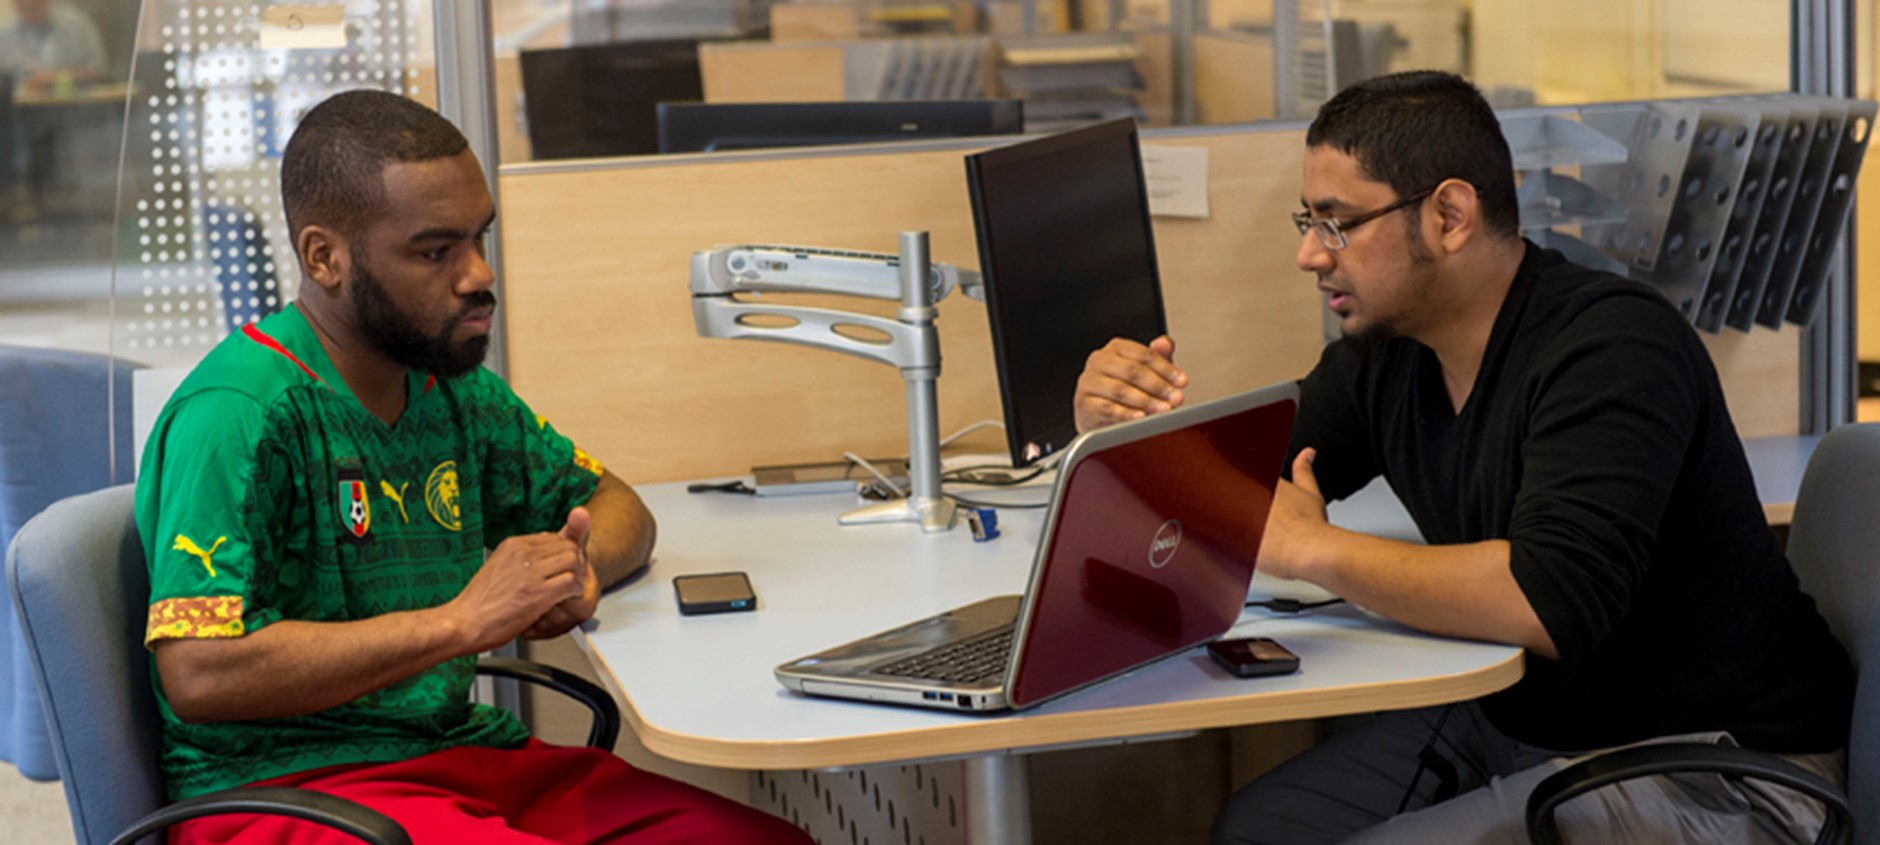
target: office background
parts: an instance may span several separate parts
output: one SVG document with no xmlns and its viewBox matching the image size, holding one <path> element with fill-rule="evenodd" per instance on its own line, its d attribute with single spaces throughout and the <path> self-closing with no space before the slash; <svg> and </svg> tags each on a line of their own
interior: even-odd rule
<svg viewBox="0 0 1880 845">
<path fill-rule="evenodd" d="M 742 474 L 752 464 L 827 459 L 845 450 L 894 453 L 905 443 L 899 381 L 882 368 L 811 351 L 705 341 L 694 336 L 682 282 L 690 252 L 725 242 L 782 242 L 889 251 L 901 229 L 931 230 L 937 260 L 976 265 L 960 156 L 984 142 L 926 142 L 901 148 L 533 162 L 523 54 L 661 41 L 695 42 L 701 94 L 707 102 L 882 99 L 914 89 L 889 83 L 941 58 L 977 72 L 978 92 L 1023 94 L 1040 124 L 1133 113 L 1149 128 L 1144 143 L 1208 150 L 1210 218 L 1156 220 L 1169 317 L 1202 399 L 1304 373 L 1323 339 L 1316 294 L 1291 265 L 1297 234 L 1281 216 L 1295 206 L 1303 119 L 1342 79 L 1421 66 L 1461 71 L 1508 108 L 1791 90 L 1792 76 L 1846 83 L 1845 96 L 1873 96 L 1874 3 L 1842 3 L 1841 41 L 1798 38 L 1821 22 L 1778 0 L 1605 0 L 1567 5 L 1529 0 L 1438 0 L 816 3 L 496 0 L 490 4 L 491 118 L 499 152 L 505 370 L 523 397 L 632 483 Z M 272 3 L 67 0 L 94 19 L 109 52 L 111 90 L 10 107 L 61 134 L 50 155 L 28 163 L 44 182 L 27 200 L 0 199 L 0 343 L 110 354 L 158 369 L 188 366 L 231 328 L 283 306 L 298 283 L 272 177 L 295 115 L 330 92 L 360 84 L 400 91 L 431 104 L 462 63 L 436 50 L 438 10 L 429 2 L 350 0 L 337 6 L 341 46 L 269 46 Z M 1808 333 L 1793 326 L 1707 337 L 1745 436 L 1799 433 L 1857 413 L 1857 363 L 1880 358 L 1880 250 L 1855 251 L 1852 296 L 1831 302 Z M 984 308 L 958 298 L 942 306 L 942 429 L 999 416 Z M 1202 738 L 1143 751 L 1178 784 L 1238 777 L 1257 742 Z M 63 820 L 56 787 L 15 787 L 8 766 L 0 816 Z M 631 758 L 738 795 L 744 775 L 690 770 L 626 750 Z M 1090 805 L 1039 806 L 1041 832 L 1054 811 L 1070 818 L 1128 781 L 1097 773 L 1083 790 Z M 1071 66 L 1053 78 L 1009 59 L 1029 50 Z M 1207 819 L 1209 802 L 1169 796 L 1165 816 Z M 1038 763 L 1061 779 L 1097 768 L 1063 757 Z M 1855 213 L 1854 244 L 1880 222 L 1880 214 Z M 130 481 L 130 455 L 118 458 L 116 481 Z M 13 4 L 0 1 L 0 26 L 12 26 Z"/>
</svg>

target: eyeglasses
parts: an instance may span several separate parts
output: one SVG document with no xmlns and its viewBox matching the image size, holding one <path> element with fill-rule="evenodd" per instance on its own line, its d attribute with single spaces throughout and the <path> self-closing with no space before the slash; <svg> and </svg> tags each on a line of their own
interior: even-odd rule
<svg viewBox="0 0 1880 845">
<path fill-rule="evenodd" d="M 1326 249 L 1336 251 L 1348 247 L 1347 233 L 1361 225 L 1421 201 L 1433 194 L 1437 188 L 1433 187 L 1414 194 L 1386 207 L 1352 217 L 1342 222 L 1331 218 L 1316 218 L 1305 212 L 1293 212 L 1290 216 L 1302 237 L 1311 231 Z"/>
</svg>

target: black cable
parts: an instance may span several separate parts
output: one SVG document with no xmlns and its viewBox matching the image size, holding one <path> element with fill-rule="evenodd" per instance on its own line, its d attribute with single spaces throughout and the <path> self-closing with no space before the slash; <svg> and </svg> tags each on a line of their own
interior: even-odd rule
<svg viewBox="0 0 1880 845">
<path fill-rule="evenodd" d="M 999 465 L 977 465 L 979 466 L 958 467 L 944 471 L 942 475 L 943 482 L 968 483 L 983 486 L 1015 486 L 1029 482 L 1045 472 L 1045 468 L 1035 466 L 1022 471 Z"/>
<path fill-rule="evenodd" d="M 943 493 L 947 498 L 961 505 L 973 508 L 1014 509 L 1043 509 L 1049 506 L 1049 502 L 1027 503 L 998 503 L 975 500 L 950 493 Z"/>
<path fill-rule="evenodd" d="M 687 486 L 688 493 L 696 494 L 701 493 L 714 492 L 747 495 L 755 495 L 756 491 L 742 480 L 735 480 L 726 482 L 698 482 L 692 483 Z"/>
<path fill-rule="evenodd" d="M 1310 602 L 1297 599 L 1281 598 L 1254 600 L 1245 603 L 1244 607 L 1260 607 L 1276 613 L 1297 613 L 1312 609 L 1341 603 L 1346 600 L 1339 598 L 1334 598 L 1320 601 Z"/>
<path fill-rule="evenodd" d="M 1446 787 L 1452 796 L 1456 788 L 1456 774 L 1453 765 L 1435 753 L 1435 746 L 1441 734 L 1441 730 L 1456 706 L 1452 704 L 1445 707 L 1435 724 L 1429 739 L 1417 755 L 1418 767 L 1409 782 L 1395 814 L 1404 813 L 1424 771 L 1433 769 L 1438 781 L 1433 804 L 1441 801 Z"/>
<path fill-rule="evenodd" d="M 1492 779 L 1490 774 L 1474 761 L 1462 748 L 1458 747 L 1452 739 L 1446 736 L 1439 735 L 1433 739 L 1440 741 L 1442 745 L 1446 746 L 1458 761 L 1462 762 L 1477 777 L 1485 784 Z"/>
</svg>

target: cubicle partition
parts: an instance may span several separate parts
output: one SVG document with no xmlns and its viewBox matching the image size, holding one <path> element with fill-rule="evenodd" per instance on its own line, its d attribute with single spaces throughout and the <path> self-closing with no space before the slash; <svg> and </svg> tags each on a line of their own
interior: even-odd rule
<svg viewBox="0 0 1880 845">
<path fill-rule="evenodd" d="M 506 167 L 502 184 L 511 382 L 536 408 L 626 478 L 638 482 L 743 473 L 755 463 L 832 459 L 847 451 L 898 455 L 906 444 L 902 385 L 896 371 L 857 359 L 788 346 L 698 339 L 685 282 L 693 251 L 733 243 L 798 244 L 893 252 L 900 230 L 929 230 L 935 261 L 978 266 L 962 156 L 983 145 L 969 143 L 907 151 L 887 147 L 803 156 L 687 157 L 564 168 Z M 1210 147 L 1214 190 L 1212 220 L 1164 220 L 1156 229 L 1169 317 L 1200 400 L 1303 374 L 1316 358 L 1321 332 L 1313 283 L 1290 266 L 1297 235 L 1282 215 L 1296 202 L 1298 153 L 1290 132 L 1184 136 L 1166 142 Z M 943 370 L 939 385 L 942 431 L 1000 415 L 985 308 L 957 295 L 939 306 Z"/>
<path fill-rule="evenodd" d="M 903 391 L 896 371 L 858 359 L 793 346 L 701 339 L 695 335 L 686 282 L 693 251 L 737 243 L 793 244 L 893 252 L 900 230 L 929 230 L 935 261 L 978 266 L 962 156 L 986 144 L 968 141 L 789 152 L 684 156 L 504 166 L 501 185 L 510 381 L 527 401 L 631 483 L 741 475 L 757 464 L 836 459 L 844 450 L 890 456 L 906 449 Z M 1293 265 L 1299 236 L 1284 215 L 1298 207 L 1303 125 L 1147 132 L 1143 144 L 1206 148 L 1209 158 L 1209 219 L 1156 218 L 1156 237 L 1169 322 L 1196 401 L 1306 374 L 1324 344 L 1320 299 L 1312 280 Z M 1798 433 L 1799 334 L 1791 330 L 1704 338 L 1718 364 L 1738 427 L 1745 437 Z M 942 431 L 1000 416 L 984 307 L 957 295 L 939 306 L 943 369 L 939 384 Z M 805 297 L 808 302 L 854 307 L 864 301 Z"/>
</svg>

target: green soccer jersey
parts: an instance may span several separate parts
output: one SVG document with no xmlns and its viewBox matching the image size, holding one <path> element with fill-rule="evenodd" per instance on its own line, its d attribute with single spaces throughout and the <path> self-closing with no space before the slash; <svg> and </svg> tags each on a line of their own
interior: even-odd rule
<svg viewBox="0 0 1880 845">
<path fill-rule="evenodd" d="M 559 530 L 571 508 L 589 499 L 603 470 L 526 406 L 494 374 L 482 369 L 448 381 L 409 373 L 407 406 L 390 427 L 368 412 L 347 387 L 298 308 L 290 308 L 225 339 L 198 365 L 169 400 L 148 439 L 136 495 L 136 516 L 149 564 L 152 585 L 146 639 L 241 637 L 281 620 L 341 622 L 436 606 L 455 597 L 480 567 L 487 549 L 514 535 Z M 164 726 L 163 768 L 170 797 L 176 799 L 328 765 L 401 760 L 459 745 L 510 747 L 526 741 L 526 729 L 506 711 L 470 703 L 473 657 L 443 663 L 336 708 L 296 718 L 189 725 L 175 718 L 152 666 Z"/>
</svg>

